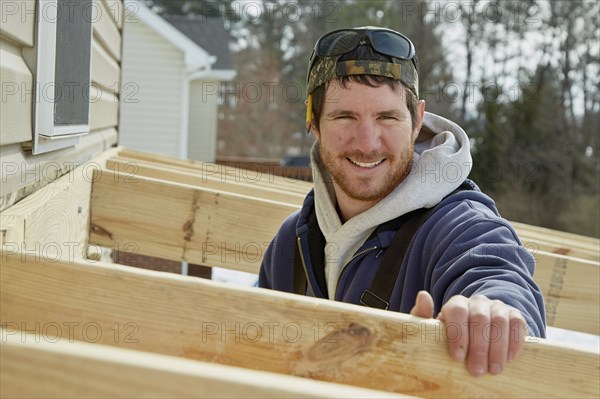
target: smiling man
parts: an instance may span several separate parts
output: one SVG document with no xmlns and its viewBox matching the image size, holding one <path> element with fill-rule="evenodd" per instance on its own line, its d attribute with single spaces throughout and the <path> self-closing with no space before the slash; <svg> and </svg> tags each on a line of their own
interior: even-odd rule
<svg viewBox="0 0 600 399">
<path fill-rule="evenodd" d="M 545 336 L 545 319 L 542 295 L 532 278 L 534 259 L 521 244 L 509 223 L 500 217 L 492 199 L 482 193 L 472 181 L 466 179 L 471 167 L 469 140 L 465 132 L 456 124 L 439 116 L 425 112 L 425 102 L 418 100 L 418 63 L 413 43 L 401 33 L 384 28 L 367 27 L 332 31 L 318 40 L 309 63 L 308 75 L 307 126 L 317 139 L 312 151 L 314 189 L 308 194 L 300 211 L 293 214 L 285 221 L 267 251 L 260 271 L 259 286 L 407 313 L 426 318 L 436 317 L 453 328 L 448 340 L 450 353 L 455 360 L 465 361 L 472 375 L 497 374 L 521 351 L 525 335 Z"/>
</svg>

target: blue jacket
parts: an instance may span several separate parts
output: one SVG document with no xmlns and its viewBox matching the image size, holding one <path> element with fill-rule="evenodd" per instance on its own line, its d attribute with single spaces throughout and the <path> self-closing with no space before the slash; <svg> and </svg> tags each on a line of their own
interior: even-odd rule
<svg viewBox="0 0 600 399">
<path fill-rule="evenodd" d="M 418 291 L 426 290 L 433 296 L 435 315 L 450 297 L 460 294 L 468 297 L 480 293 L 491 299 L 497 299 L 520 310 L 527 321 L 530 335 L 545 337 L 545 312 L 541 291 L 532 278 L 535 262 L 532 256 L 521 244 L 516 234 L 508 222 L 500 217 L 492 199 L 477 189 L 453 193 L 441 201 L 415 234 L 407 250 L 390 299 L 389 310 L 409 313 L 414 304 Z M 259 275 L 259 286 L 294 293 L 293 271 L 295 246 L 300 246 L 307 277 L 307 295 L 328 298 L 323 269 L 324 252 L 310 247 L 315 238 L 309 237 L 309 229 L 318 229 L 314 209 L 314 195 L 312 190 L 307 196 L 301 209 L 288 217 L 266 251 Z M 338 281 L 335 300 L 359 305 L 362 292 L 370 287 L 385 252 L 391 242 L 396 231 L 378 231 L 371 235 L 342 270 Z"/>
</svg>

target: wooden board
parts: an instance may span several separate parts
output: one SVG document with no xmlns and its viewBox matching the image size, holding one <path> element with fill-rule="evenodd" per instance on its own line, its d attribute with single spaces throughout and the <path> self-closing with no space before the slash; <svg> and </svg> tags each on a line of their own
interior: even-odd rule
<svg viewBox="0 0 600 399">
<path fill-rule="evenodd" d="M 37 168 L 29 168 L 31 175 L 33 170 L 47 179 L 55 179 L 54 181 L 36 191 L 23 200 L 0 213 L 0 243 L 12 250 L 17 249 L 21 251 L 35 251 L 45 254 L 54 254 L 67 258 L 86 258 L 89 226 L 90 198 L 94 168 L 98 170 L 108 157 L 115 154 L 118 149 L 107 150 L 91 161 L 79 163 L 74 160 L 67 163 L 73 170 L 58 178 L 64 172 L 62 163 L 40 161 Z M 97 138 L 101 139 L 100 132 Z"/>
<path fill-rule="evenodd" d="M 107 346 L 31 334 L 23 336 L 20 331 L 2 331 L 2 340 L 0 344 L 0 396 L 4 398 L 139 398 L 143 397 L 166 398 L 231 398 L 235 397 L 254 398 L 376 398 L 401 396 L 388 393 L 270 373 L 239 368 Z"/>
<path fill-rule="evenodd" d="M 575 258 L 538 251 L 533 253 L 537 263 L 534 279 L 540 287 L 544 296 L 548 325 L 565 329 L 570 329 L 600 336 L 600 265 L 596 262 L 588 261 Z"/>
<path fill-rule="evenodd" d="M 209 176 L 213 176 L 232 187 L 224 191 L 231 191 L 236 192 L 237 183 L 248 183 L 260 189 L 262 187 L 269 187 L 271 191 L 263 193 L 263 197 L 269 199 L 274 192 L 299 194 L 302 198 L 292 198 L 290 204 L 302 205 L 303 197 L 311 189 L 312 184 L 297 180 L 274 176 L 271 174 L 245 170 L 225 166 L 180 159 L 164 156 L 128 150 L 124 150 L 119 153 L 121 161 L 129 164 L 129 171 L 133 170 L 137 161 L 145 161 L 147 166 L 151 164 L 156 169 L 160 168 L 166 170 L 189 173 L 199 175 L 204 181 Z M 586 239 L 577 239 L 581 236 L 515 223 L 515 227 L 525 246 L 534 252 L 539 250 L 596 261 L 600 261 L 600 240 L 585 237 Z M 156 175 L 146 174 L 141 168 L 138 173 L 152 177 Z M 537 229 L 542 229 L 537 233 Z"/>
<path fill-rule="evenodd" d="M 526 231 L 532 233 L 538 233 L 544 236 L 549 236 L 554 237 L 558 239 L 564 239 L 572 241 L 584 242 L 592 245 L 596 248 L 600 248 L 600 239 L 581 235 L 572 233 L 559 231 L 547 228 L 536 226 L 526 224 L 517 222 L 511 222 L 516 229 Z"/>
<path fill-rule="evenodd" d="M 294 179 L 286 178 L 269 173 L 265 173 L 250 169 L 241 169 L 229 166 L 207 163 L 191 160 L 186 160 L 165 156 L 124 149 L 118 153 L 120 157 L 132 160 L 140 160 L 158 163 L 162 165 L 181 167 L 200 174 L 203 177 L 212 175 L 222 179 L 223 182 L 239 182 L 252 184 L 258 186 L 269 187 L 277 190 L 296 193 L 305 194 L 312 188 L 312 183 Z"/>
<path fill-rule="evenodd" d="M 296 209 L 285 203 L 271 201 L 155 179 L 116 173 L 112 171 L 105 170 L 95 174 L 91 202 L 91 220 L 90 243 L 134 253 L 210 266 L 219 266 L 247 272 L 256 272 L 260 266 L 263 255 L 274 234 L 273 227 Z"/>
<path fill-rule="evenodd" d="M 196 185 L 189 185 L 138 176 L 147 170 L 140 164 L 136 173 L 128 173 L 107 171 L 95 178 L 91 209 L 92 227 L 90 242 L 116 249 L 173 260 L 183 260 L 208 266 L 216 266 L 253 273 L 258 273 L 264 252 L 284 219 L 297 209 L 297 205 L 275 202 L 230 192 L 210 190 Z M 548 325 L 600 335 L 600 267 L 598 263 L 541 251 L 533 251 L 537 264 L 534 279 L 540 286 L 547 299 Z M 193 176 L 164 173 L 151 170 L 152 175 L 194 182 Z M 123 165 L 111 164 L 113 168 L 120 169 Z M 230 184 L 230 189 L 239 189 Z"/>
<path fill-rule="evenodd" d="M 531 251 L 533 252 L 542 251 L 553 253 L 559 255 L 563 255 L 597 262 L 600 261 L 600 252 L 599 252 L 591 247 L 587 247 L 584 243 L 570 242 L 563 240 L 558 240 L 538 234 L 525 233 L 521 231 L 518 235 L 523 245 Z"/>
<path fill-rule="evenodd" d="M 216 176 L 212 174 L 200 174 L 187 168 L 175 166 L 163 166 L 155 163 L 142 160 L 130 160 L 126 158 L 114 157 L 107 161 L 106 168 L 130 176 L 141 176 L 159 179 L 196 186 L 202 188 L 212 189 L 276 201 L 285 202 L 292 204 L 301 204 L 305 197 L 305 194 L 284 191 L 279 189 L 257 185 L 250 182 L 242 182 L 228 181 L 221 176 Z"/>
<path fill-rule="evenodd" d="M 464 364 L 450 359 L 439 321 L 421 319 L 402 314 L 256 288 L 239 287 L 195 278 L 116 265 L 48 260 L 36 255 L 4 252 L 0 272 L 0 319 L 5 330 L 39 331 L 42 336 L 53 336 L 170 355 L 247 368 L 286 374 L 426 397 L 596 397 L 600 395 L 600 355 L 593 353 L 570 349 L 535 339 L 526 343 L 521 357 L 509 365 L 501 375 L 477 378 L 469 375 Z"/>
</svg>

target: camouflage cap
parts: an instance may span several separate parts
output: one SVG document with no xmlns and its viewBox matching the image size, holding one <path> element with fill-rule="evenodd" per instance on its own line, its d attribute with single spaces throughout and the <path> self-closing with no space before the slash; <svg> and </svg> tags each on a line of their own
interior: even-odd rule
<svg viewBox="0 0 600 399">
<path fill-rule="evenodd" d="M 365 74 L 383 76 L 400 81 L 414 93 L 418 98 L 418 73 L 417 69 L 418 61 L 415 53 L 412 59 L 407 59 L 388 56 L 384 58 L 378 57 L 373 53 L 364 52 L 359 54 L 354 52 L 345 54 L 330 56 L 316 56 L 313 51 L 314 60 L 309 65 L 309 69 L 307 77 L 307 94 L 311 94 L 315 88 L 329 81 L 342 76 Z M 382 31 L 390 31 L 405 38 L 410 44 L 410 40 L 403 35 L 399 33 L 386 28 L 368 27 L 353 28 L 349 30 L 361 30 L 359 29 Z M 375 50 L 371 44 L 371 49 Z"/>
<path fill-rule="evenodd" d="M 418 74 L 415 66 L 411 60 L 404 60 L 392 57 L 393 63 L 375 60 L 351 60 L 338 62 L 339 56 L 333 57 L 325 57 L 317 59 L 314 64 L 308 75 L 307 88 L 307 94 L 310 94 L 317 87 L 329 81 L 341 76 L 364 74 L 371 75 L 385 76 L 400 81 L 406 86 L 418 97 Z"/>
</svg>

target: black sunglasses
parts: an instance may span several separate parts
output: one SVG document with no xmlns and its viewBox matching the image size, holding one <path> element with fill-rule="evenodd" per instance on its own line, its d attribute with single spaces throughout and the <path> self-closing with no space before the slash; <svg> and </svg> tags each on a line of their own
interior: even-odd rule
<svg viewBox="0 0 600 399">
<path fill-rule="evenodd" d="M 405 60 L 413 60 L 415 53 L 415 48 L 412 42 L 405 36 L 401 33 L 386 29 L 353 28 L 355 29 L 341 29 L 330 32 L 318 39 L 315 45 L 309 64 L 309 71 L 311 70 L 317 57 L 330 57 L 337 56 L 351 52 L 356 49 L 358 45 L 364 43 L 366 37 L 370 45 L 374 50 L 385 55 Z"/>
</svg>

